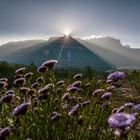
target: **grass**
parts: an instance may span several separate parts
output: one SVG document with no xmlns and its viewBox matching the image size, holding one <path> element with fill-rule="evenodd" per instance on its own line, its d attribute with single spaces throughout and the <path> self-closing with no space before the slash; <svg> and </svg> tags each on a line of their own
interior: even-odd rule
<svg viewBox="0 0 140 140">
<path fill-rule="evenodd" d="M 139 103 L 139 87 L 140 80 L 138 80 L 136 76 L 138 74 L 126 72 L 128 74 L 126 78 L 120 86 L 118 83 L 123 80 L 119 80 L 112 84 L 115 85 L 115 89 L 107 89 L 111 85 L 107 83 L 106 82 L 107 77 L 100 75 L 95 76 L 91 78 L 84 76 L 77 80 L 73 78 L 74 74 L 68 75 L 62 77 L 63 73 L 58 76 L 57 70 L 50 68 L 49 67 L 48 71 L 41 73 L 34 72 L 34 75 L 27 79 L 25 84 L 16 86 L 12 82 L 10 88 L 6 86 L 0 88 L 1 92 L 0 95 L 1 99 L 0 106 L 0 138 L 2 139 L 6 138 L 9 140 L 22 140 L 26 139 L 39 140 L 86 140 L 96 139 L 99 140 L 118 139 L 122 139 L 122 136 L 114 135 L 115 128 L 111 127 L 108 123 L 108 119 L 111 114 L 114 108 L 119 108 L 127 102 L 134 102 L 135 105 Z M 124 139 L 132 140 L 139 139 L 139 114 L 130 129 L 127 133 L 127 137 L 123 137 Z M 77 87 L 77 90 L 73 91 L 69 91 L 69 95 L 66 100 L 62 100 L 63 95 L 68 92 L 67 90 L 68 86 L 73 84 L 74 82 L 80 80 L 81 82 L 80 86 Z M 27 100 L 31 104 L 21 109 L 20 115 L 13 115 L 13 110 L 21 104 L 27 102 Z M 39 87 L 32 89 L 31 86 L 36 80 L 39 76 L 43 76 L 45 81 L 39 82 Z M 10 89 L 14 90 L 14 96 L 12 96 L 11 100 L 4 101 L 3 99 L 7 94 Z M 138 114 L 140 113 L 132 108 L 124 108 L 123 112 L 129 113 L 133 113 L 137 112 Z M 2 130 L 7 127 L 10 128 L 10 132 L 3 137 L 1 136 L 3 135 Z M 95 96 L 91 93 L 98 89 L 103 89 L 104 93 L 100 93 Z M 101 96 L 107 92 L 111 92 L 112 96 L 102 99 Z M 59 86 L 58 87 L 57 82 L 64 79 L 65 83 Z M 42 93 L 39 92 L 39 90 L 45 87 L 45 89 L 48 84 L 48 89 Z M 26 87 L 28 91 L 21 92 L 21 87 Z M 20 73 L 23 77 L 28 72 L 26 70 Z M 130 88 L 131 92 L 135 91 L 135 93 L 128 94 L 128 88 Z M 32 94 L 28 94 L 31 90 L 33 91 Z M 88 86 L 85 84 L 90 83 Z M 140 76 L 140 72 L 136 72 L 139 73 Z M 134 94 L 135 96 L 131 95 Z M 14 72 L 13 75 L 14 78 Z"/>
</svg>

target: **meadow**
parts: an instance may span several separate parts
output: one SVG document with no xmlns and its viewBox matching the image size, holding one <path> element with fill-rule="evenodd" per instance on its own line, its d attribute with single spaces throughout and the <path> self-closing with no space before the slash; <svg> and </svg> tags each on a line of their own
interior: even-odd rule
<svg viewBox="0 0 140 140">
<path fill-rule="evenodd" d="M 77 70 L 67 69 L 69 70 L 56 69 L 57 63 L 56 59 L 43 62 L 41 66 L 37 67 L 32 64 L 31 66 L 14 65 L 3 62 L 0 63 L 0 136 L 0 140 L 92 140 L 108 140 L 119 139 L 136 140 L 140 139 L 140 118 L 139 114 L 140 108 L 140 70 L 134 70 L 114 71 L 111 73 L 101 73 L 90 69 L 82 70 Z"/>
</svg>

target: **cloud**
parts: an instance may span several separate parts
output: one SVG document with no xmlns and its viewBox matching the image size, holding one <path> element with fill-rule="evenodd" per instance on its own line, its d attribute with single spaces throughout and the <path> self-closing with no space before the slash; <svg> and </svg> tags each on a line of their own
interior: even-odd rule
<svg viewBox="0 0 140 140">
<path fill-rule="evenodd" d="M 83 37 L 80 39 L 84 40 L 88 40 L 93 39 L 103 38 L 103 36 L 99 35 L 95 36 L 97 35 L 90 35 L 88 36 Z"/>
</svg>

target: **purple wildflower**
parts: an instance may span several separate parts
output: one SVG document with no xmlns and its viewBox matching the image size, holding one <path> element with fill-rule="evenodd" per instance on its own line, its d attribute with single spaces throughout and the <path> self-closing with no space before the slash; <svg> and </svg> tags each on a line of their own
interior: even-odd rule
<svg viewBox="0 0 140 140">
<path fill-rule="evenodd" d="M 134 115 L 125 113 L 114 113 L 116 114 L 112 114 L 108 119 L 108 123 L 113 127 L 118 128 L 124 128 L 132 124 L 132 123 L 135 119 Z"/>
<path fill-rule="evenodd" d="M 114 81 L 112 79 L 108 79 L 106 82 L 106 83 L 110 84 Z"/>
<path fill-rule="evenodd" d="M 26 94 L 29 89 L 30 88 L 25 87 L 21 87 L 20 90 L 21 93 Z"/>
<path fill-rule="evenodd" d="M 62 97 L 63 102 L 64 100 L 68 100 L 70 95 L 69 93 L 65 93 Z"/>
<path fill-rule="evenodd" d="M 111 102 L 107 102 L 105 103 L 104 103 L 100 106 L 103 108 L 108 108 L 111 104 Z"/>
<path fill-rule="evenodd" d="M 124 107 L 130 107 L 130 108 L 134 106 L 134 103 L 128 102 L 124 104 Z"/>
<path fill-rule="evenodd" d="M 0 82 L 6 82 L 4 83 L 8 82 L 8 79 L 7 78 L 0 78 Z"/>
<path fill-rule="evenodd" d="M 56 86 L 61 86 L 66 82 L 63 80 L 59 81 L 56 83 Z"/>
<path fill-rule="evenodd" d="M 36 82 L 32 84 L 31 88 L 35 89 L 39 87 L 39 83 Z"/>
<path fill-rule="evenodd" d="M 76 81 L 71 85 L 74 87 L 80 87 L 80 86 L 82 82 L 80 81 Z"/>
<path fill-rule="evenodd" d="M 10 103 L 12 100 L 14 96 L 14 94 L 9 94 L 7 95 L 6 95 L 0 98 L 0 101 L 3 102 Z"/>
<path fill-rule="evenodd" d="M 104 91 L 104 89 L 99 89 L 95 90 L 92 94 L 92 96 L 95 96 L 102 95 Z"/>
<path fill-rule="evenodd" d="M 69 113 L 69 116 L 76 116 L 78 113 L 77 109 L 73 108 L 69 111 L 68 115 Z"/>
<path fill-rule="evenodd" d="M 84 76 L 81 74 L 76 74 L 73 78 L 73 79 L 78 80 L 79 80 Z"/>
<path fill-rule="evenodd" d="M 18 74 L 14 76 L 15 79 L 22 78 L 23 78 L 23 75 L 22 74 Z"/>
<path fill-rule="evenodd" d="M 87 87 L 91 86 L 91 83 L 87 83 L 86 82 L 85 87 Z"/>
<path fill-rule="evenodd" d="M 6 137 L 10 134 L 11 130 L 11 128 L 7 127 L 0 130 L 0 140 L 6 140 Z"/>
<path fill-rule="evenodd" d="M 44 94 L 48 93 L 50 90 L 52 86 L 52 84 L 49 84 L 44 87 L 38 90 L 39 93 Z"/>
<path fill-rule="evenodd" d="M 29 72 L 25 74 L 24 77 L 24 78 L 29 79 L 32 77 L 33 73 L 31 72 Z"/>
<path fill-rule="evenodd" d="M 136 111 L 140 111 L 140 104 L 138 104 L 133 107 Z"/>
<path fill-rule="evenodd" d="M 27 91 L 27 95 L 33 95 L 36 91 L 34 89 L 30 89 Z"/>
<path fill-rule="evenodd" d="M 109 99 L 109 97 L 113 94 L 111 92 L 108 92 L 104 93 L 101 97 L 101 99 Z"/>
<path fill-rule="evenodd" d="M 67 91 L 70 92 L 74 92 L 78 91 L 79 88 L 77 87 L 72 86 L 68 88 Z"/>
<path fill-rule="evenodd" d="M 78 114 L 78 110 L 80 107 L 79 103 L 78 105 L 77 103 L 76 105 L 72 107 L 73 108 L 69 111 L 68 115 L 69 113 L 69 116 L 74 116 Z"/>
<path fill-rule="evenodd" d="M 12 113 L 13 116 L 18 117 L 20 115 L 24 115 L 27 111 L 28 110 L 28 106 L 32 105 L 31 104 L 31 102 L 29 101 L 26 102 L 21 104 L 14 109 Z"/>
<path fill-rule="evenodd" d="M 81 106 L 87 106 L 91 104 L 91 101 L 86 101 L 82 103 L 81 102 Z"/>
<path fill-rule="evenodd" d="M 14 85 L 18 86 L 21 85 L 25 84 L 26 81 L 25 78 L 19 78 L 14 81 Z"/>
<path fill-rule="evenodd" d="M 117 112 L 119 108 L 115 108 L 112 110 L 112 114 L 117 113 Z"/>
<path fill-rule="evenodd" d="M 54 115 L 51 116 L 51 120 L 54 121 L 58 120 L 58 119 L 63 115 L 57 112 L 56 112 L 52 114 Z"/>
<path fill-rule="evenodd" d="M 120 106 L 122 107 L 119 107 L 116 113 L 124 112 L 125 106 Z"/>
<path fill-rule="evenodd" d="M 45 66 L 40 66 L 37 71 L 40 73 L 43 73 L 47 71 L 49 69 Z"/>
<path fill-rule="evenodd" d="M 10 94 L 14 94 L 14 90 L 8 90 L 6 93 L 6 95 Z"/>
<path fill-rule="evenodd" d="M 37 83 L 44 82 L 44 77 L 40 76 L 42 77 L 38 77 L 36 80 Z"/>
<path fill-rule="evenodd" d="M 42 65 L 43 66 L 45 66 L 51 69 L 55 66 L 54 65 L 58 63 L 58 61 L 56 60 L 47 60 L 49 61 L 45 61 Z"/>
<path fill-rule="evenodd" d="M 5 82 L 0 81 L 0 88 L 5 88 L 8 84 Z"/>
<path fill-rule="evenodd" d="M 117 81 L 125 78 L 126 76 L 127 75 L 123 72 L 118 71 L 114 72 L 108 75 L 107 79 L 110 80 Z"/>
<path fill-rule="evenodd" d="M 20 68 L 15 71 L 15 74 L 23 74 L 25 70 L 25 67 L 21 68 Z"/>
</svg>

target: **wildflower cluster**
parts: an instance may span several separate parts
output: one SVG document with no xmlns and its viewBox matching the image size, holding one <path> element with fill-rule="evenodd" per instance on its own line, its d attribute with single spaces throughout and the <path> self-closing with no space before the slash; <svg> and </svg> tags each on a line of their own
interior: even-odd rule
<svg viewBox="0 0 140 140">
<path fill-rule="evenodd" d="M 0 127 L 0 140 L 13 139 L 28 139 L 32 140 L 37 139 L 73 139 L 77 140 L 86 139 L 104 139 L 104 137 L 111 139 L 113 138 L 112 131 L 116 130 L 115 131 L 115 135 L 119 137 L 126 137 L 131 133 L 129 133 L 132 128 L 136 123 L 137 117 L 140 110 L 140 105 L 135 103 L 128 102 L 118 108 L 114 108 L 114 102 L 116 102 L 116 95 L 119 96 L 117 91 L 118 83 L 120 80 L 122 81 L 120 86 L 123 85 L 123 80 L 126 75 L 122 72 L 115 72 L 109 75 L 106 80 L 97 79 L 97 81 L 91 81 L 87 80 L 83 74 L 79 73 L 75 75 L 70 79 L 64 80 L 64 77 L 60 77 L 56 80 L 55 73 L 55 65 L 58 63 L 57 60 L 50 60 L 44 62 L 36 71 L 39 76 L 34 79 L 34 73 L 30 72 L 27 72 L 26 68 L 24 67 L 17 69 L 14 74 L 14 79 L 12 88 L 8 88 L 8 78 L 1 78 L 0 81 L 0 110 L 1 114 Z"/>
</svg>

